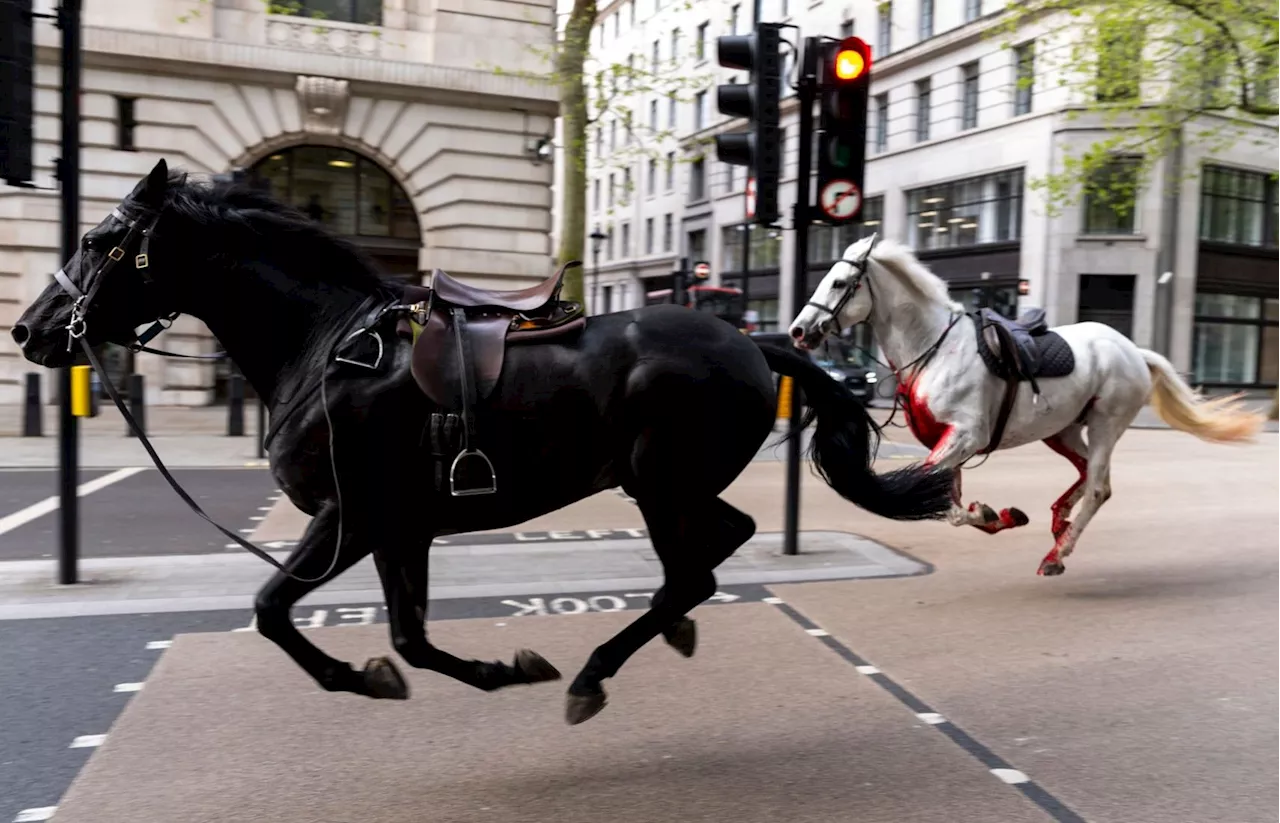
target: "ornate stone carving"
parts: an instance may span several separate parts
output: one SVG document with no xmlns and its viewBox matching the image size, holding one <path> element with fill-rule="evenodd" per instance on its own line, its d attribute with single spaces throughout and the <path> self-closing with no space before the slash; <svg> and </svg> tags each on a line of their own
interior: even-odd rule
<svg viewBox="0 0 1280 823">
<path fill-rule="evenodd" d="M 267 21 L 267 43 L 274 46 L 357 56 L 378 56 L 380 52 L 380 39 L 376 31 L 367 26 L 289 15 L 269 15 Z"/>
<path fill-rule="evenodd" d="M 298 76 L 295 87 L 299 104 L 303 130 L 310 133 L 335 135 L 340 133 L 346 114 L 349 97 L 349 81 L 325 77 L 305 76 Z"/>
</svg>

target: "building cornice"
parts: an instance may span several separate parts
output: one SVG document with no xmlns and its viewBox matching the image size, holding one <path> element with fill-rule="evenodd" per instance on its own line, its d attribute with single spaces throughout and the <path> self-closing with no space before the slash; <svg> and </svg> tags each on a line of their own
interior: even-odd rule
<svg viewBox="0 0 1280 823">
<path fill-rule="evenodd" d="M 558 92 L 554 84 L 523 76 L 363 56 L 340 55 L 257 44 L 86 26 L 83 31 L 84 60 L 86 67 L 127 68 L 136 70 L 143 64 L 148 71 L 208 79 L 253 79 L 258 83 L 292 88 L 298 75 L 338 77 L 350 80 L 354 94 L 366 90 L 383 97 L 422 96 L 423 91 L 455 97 L 488 107 L 504 105 L 504 101 L 519 101 L 522 107 L 553 115 L 559 112 Z M 50 27 L 39 27 L 38 42 L 39 59 L 56 62 L 58 58 L 57 33 Z"/>
</svg>

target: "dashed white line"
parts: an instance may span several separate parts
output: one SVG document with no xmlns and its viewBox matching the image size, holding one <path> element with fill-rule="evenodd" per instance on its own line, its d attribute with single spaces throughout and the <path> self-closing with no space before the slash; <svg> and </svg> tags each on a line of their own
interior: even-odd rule
<svg viewBox="0 0 1280 823">
<path fill-rule="evenodd" d="M 1013 785 L 1030 782 L 1029 777 L 1024 773 L 1015 769 L 997 768 L 993 768 L 989 770 L 998 778 L 1007 784 Z"/>
<path fill-rule="evenodd" d="M 251 534 L 256 529 L 252 528 L 246 528 L 237 530 L 241 533 L 246 534 Z"/>
<path fill-rule="evenodd" d="M 258 511 L 264 511 L 268 512 L 272 510 L 273 507 L 267 506 L 262 506 L 257 508 Z"/>
<path fill-rule="evenodd" d="M 127 693 L 140 691 L 145 684 L 141 682 L 135 682 L 133 683 L 122 683 L 116 684 L 113 688 L 113 693 Z"/>
<path fill-rule="evenodd" d="M 106 740 L 107 734 L 95 734 L 93 735 L 82 735 L 75 738 L 68 748 L 94 748 L 99 746 Z"/>
<path fill-rule="evenodd" d="M 251 521 L 261 521 L 265 519 L 265 517 L 263 516 L 250 516 L 248 519 Z"/>
<path fill-rule="evenodd" d="M 171 647 L 173 641 L 171 640 L 165 640 L 151 641 L 146 644 L 146 649 L 151 650 L 156 650 L 167 649 Z"/>
<path fill-rule="evenodd" d="M 778 597 L 772 596 L 762 598 L 761 602 L 772 605 L 777 605 L 781 604 L 785 602 L 784 600 Z"/>
<path fill-rule="evenodd" d="M 819 628 L 814 628 L 812 629 L 805 629 L 806 633 L 814 637 L 825 637 L 830 635 L 826 630 Z"/>
<path fill-rule="evenodd" d="M 50 820 L 56 811 L 57 806 L 49 806 L 47 807 L 38 807 L 21 810 L 14 819 L 13 823 L 37 823 Z"/>
<path fill-rule="evenodd" d="M 55 511 L 59 508 L 60 500 L 59 496 L 50 496 L 32 505 L 4 517 L 0 518 L 0 535 L 8 532 L 51 512 Z M 146 467 L 130 467 L 117 470 L 103 476 L 79 485 L 77 489 L 77 497 L 83 497 L 146 470 Z"/>
<path fill-rule="evenodd" d="M 947 722 L 945 717 L 938 713 L 926 712 L 921 713 L 917 713 L 916 716 L 925 723 L 931 725 L 936 725 Z"/>
<path fill-rule="evenodd" d="M 871 675 L 880 673 L 880 670 L 876 667 L 872 665 L 858 665 L 854 668 L 860 673 L 866 675 Z"/>
</svg>

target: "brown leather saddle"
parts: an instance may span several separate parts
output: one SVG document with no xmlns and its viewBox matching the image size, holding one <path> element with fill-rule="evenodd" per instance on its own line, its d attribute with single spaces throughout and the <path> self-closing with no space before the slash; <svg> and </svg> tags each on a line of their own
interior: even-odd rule
<svg viewBox="0 0 1280 823">
<path fill-rule="evenodd" d="M 479 447 L 476 434 L 476 408 L 490 396 L 501 375 L 507 346 L 545 341 L 579 331 L 586 323 L 583 304 L 559 299 L 566 269 L 582 264 L 578 261 L 569 261 L 544 282 L 522 290 L 487 290 L 464 284 L 436 268 L 429 287 L 406 286 L 403 302 L 412 304 L 397 325 L 399 336 L 413 340 L 411 371 L 420 388 L 441 411 L 432 413 L 426 427 L 434 460 L 436 488 L 444 489 L 443 463 L 452 455 L 447 485 L 453 497 L 496 493 L 496 476 L 492 462 Z"/>
</svg>

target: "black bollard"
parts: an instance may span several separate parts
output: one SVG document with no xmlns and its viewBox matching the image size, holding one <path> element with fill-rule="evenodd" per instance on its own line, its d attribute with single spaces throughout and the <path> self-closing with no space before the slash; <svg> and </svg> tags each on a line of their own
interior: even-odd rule
<svg viewBox="0 0 1280 823">
<path fill-rule="evenodd" d="M 146 435 L 146 412 L 144 375 L 135 373 L 129 375 L 127 384 L 128 396 L 128 410 L 136 422 L 142 434 Z M 131 428 L 126 422 L 126 436 L 136 436 Z"/>
<path fill-rule="evenodd" d="M 40 373 L 28 372 L 25 376 L 25 392 L 23 433 L 23 437 L 43 437 L 43 417 L 41 405 Z"/>
<path fill-rule="evenodd" d="M 244 436 L 245 432 L 244 425 L 244 401 L 245 397 L 244 378 L 238 374 L 231 374 L 228 379 L 228 415 L 227 436 Z"/>
</svg>

